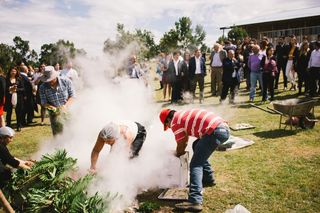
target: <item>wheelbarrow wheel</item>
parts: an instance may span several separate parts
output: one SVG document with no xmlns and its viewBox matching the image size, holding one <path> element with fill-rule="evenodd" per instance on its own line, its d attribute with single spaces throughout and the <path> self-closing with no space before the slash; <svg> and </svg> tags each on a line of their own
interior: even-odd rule
<svg viewBox="0 0 320 213">
<path fill-rule="evenodd" d="M 310 113 L 307 114 L 307 115 L 300 118 L 299 122 L 299 126 L 304 129 L 312 129 L 315 125 L 315 121 L 313 121 L 315 118 L 314 114 Z"/>
</svg>

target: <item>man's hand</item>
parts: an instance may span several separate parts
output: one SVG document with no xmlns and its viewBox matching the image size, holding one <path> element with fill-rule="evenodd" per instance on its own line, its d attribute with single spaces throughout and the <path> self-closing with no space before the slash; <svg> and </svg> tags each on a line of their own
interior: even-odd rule
<svg viewBox="0 0 320 213">
<path fill-rule="evenodd" d="M 90 168 L 88 171 L 90 174 L 95 175 L 97 173 L 96 169 L 94 169 Z"/>
<path fill-rule="evenodd" d="M 27 161 L 20 161 L 19 167 L 25 169 L 31 169 L 32 163 L 33 162 Z"/>
<path fill-rule="evenodd" d="M 25 161 L 25 164 L 30 167 L 32 167 L 34 164 L 34 162 L 30 161 Z"/>
<path fill-rule="evenodd" d="M 47 105 L 46 108 L 48 110 L 52 112 L 56 112 L 57 110 L 57 108 L 56 107 L 51 105 Z"/>
<path fill-rule="evenodd" d="M 179 157 L 184 155 L 186 152 L 185 151 L 181 152 L 178 153 L 177 151 L 175 155 L 177 156 L 175 157 L 178 157 L 179 159 Z"/>
</svg>

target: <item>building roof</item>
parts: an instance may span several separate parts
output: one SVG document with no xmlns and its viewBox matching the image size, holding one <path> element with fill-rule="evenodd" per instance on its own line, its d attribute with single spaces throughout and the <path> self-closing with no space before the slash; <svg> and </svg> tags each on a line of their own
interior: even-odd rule
<svg viewBox="0 0 320 213">
<path fill-rule="evenodd" d="M 262 23 L 269 22 L 286 20 L 300 18 L 310 17 L 315 16 L 319 16 L 320 14 L 320 8 L 319 6 L 317 7 L 312 7 L 299 9 L 293 10 L 287 10 L 279 11 L 272 13 L 262 15 L 254 18 L 250 18 L 250 20 L 247 20 L 239 21 L 239 23 L 235 23 L 236 26 L 246 25 Z"/>
</svg>

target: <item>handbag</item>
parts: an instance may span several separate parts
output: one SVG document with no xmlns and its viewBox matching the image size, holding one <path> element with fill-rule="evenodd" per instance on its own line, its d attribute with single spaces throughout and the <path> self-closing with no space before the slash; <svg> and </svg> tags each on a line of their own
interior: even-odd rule
<svg viewBox="0 0 320 213">
<path fill-rule="evenodd" d="M 14 108 L 15 108 L 17 104 L 17 94 L 15 91 L 13 94 L 12 92 L 11 103 Z"/>
</svg>

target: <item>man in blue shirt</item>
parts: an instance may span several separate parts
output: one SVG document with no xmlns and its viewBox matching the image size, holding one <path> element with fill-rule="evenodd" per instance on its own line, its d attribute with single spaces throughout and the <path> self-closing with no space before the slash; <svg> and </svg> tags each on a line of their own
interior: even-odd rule
<svg viewBox="0 0 320 213">
<path fill-rule="evenodd" d="M 63 132 L 63 124 L 66 118 L 67 113 L 67 109 L 70 104 L 75 96 L 75 92 L 72 83 L 68 78 L 60 77 L 58 72 L 54 70 L 54 66 L 47 66 L 40 80 L 44 82 L 39 88 L 41 104 L 43 106 L 49 111 L 50 121 L 53 135 Z"/>
</svg>

